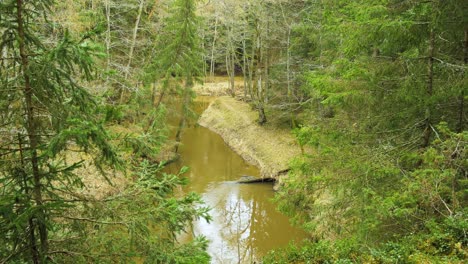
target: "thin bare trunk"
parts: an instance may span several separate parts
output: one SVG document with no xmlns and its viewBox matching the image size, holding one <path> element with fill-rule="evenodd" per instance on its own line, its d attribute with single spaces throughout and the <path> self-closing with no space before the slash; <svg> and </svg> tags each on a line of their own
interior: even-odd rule
<svg viewBox="0 0 468 264">
<path fill-rule="evenodd" d="M 254 102 L 255 98 L 255 70 L 256 65 L 255 67 L 256 50 L 255 43 L 253 43 L 252 48 L 252 52 L 250 57 L 250 61 L 247 63 L 249 64 L 248 69 L 248 85 L 250 97 Z"/>
<path fill-rule="evenodd" d="M 176 143 L 175 147 L 175 151 L 177 154 L 178 150 L 179 144 L 181 141 L 181 137 L 183 129 L 185 128 L 188 116 L 190 102 L 191 90 L 193 86 L 193 82 L 191 78 L 187 78 L 183 94 L 183 100 L 181 108 L 181 116 L 175 138 Z"/>
<path fill-rule="evenodd" d="M 129 50 L 128 61 L 127 63 L 124 77 L 127 79 L 130 72 L 130 67 L 133 59 L 134 49 L 135 49 L 137 36 L 142 14 L 145 1 L 146 0 L 140 0 L 139 5 L 138 13 L 136 19 L 132 37 L 132 42 Z M 122 89 L 120 97 L 121 102 L 122 102 L 124 95 L 124 89 Z"/>
<path fill-rule="evenodd" d="M 256 94 L 256 105 L 259 115 L 258 123 L 261 125 L 265 124 L 267 122 L 265 113 L 264 108 L 264 100 L 263 96 L 264 92 L 263 81 L 263 59 L 262 42 L 260 34 L 260 31 L 257 24 L 257 37 L 256 50 L 257 48 L 256 55 L 255 76 Z"/>
<path fill-rule="evenodd" d="M 230 79 L 231 85 L 231 89 L 232 87 L 231 93 L 234 98 L 235 94 L 235 67 L 237 59 L 236 59 L 234 47 L 232 47 L 231 52 L 231 69 L 232 73 Z"/>
<path fill-rule="evenodd" d="M 244 89 L 243 87 L 244 95 L 245 100 L 247 97 L 248 90 L 247 83 L 247 77 L 248 79 L 247 72 L 247 62 L 246 53 L 247 55 L 246 47 L 246 43 L 245 36 L 244 36 L 242 41 L 243 51 L 242 53 L 243 65 L 242 69 L 243 75 Z"/>
<path fill-rule="evenodd" d="M 280 3 L 281 10 L 284 23 L 287 28 L 286 37 L 286 68 L 287 90 L 287 100 L 290 105 L 293 105 L 292 91 L 291 84 L 291 40 L 292 22 L 289 22 L 286 15 L 284 11 L 283 5 Z M 289 112 L 291 124 L 292 129 L 296 126 L 295 117 L 292 109 L 290 109 Z"/>
<path fill-rule="evenodd" d="M 459 116 L 458 127 L 457 131 L 460 133 L 463 132 L 464 128 L 464 123 L 465 116 L 464 118 L 465 110 L 464 100 L 465 94 L 464 87 L 462 87 L 462 89 L 461 93 L 459 97 Z M 464 64 L 467 65 L 468 63 L 468 29 L 465 29 L 464 34 Z"/>
<path fill-rule="evenodd" d="M 164 89 L 163 91 L 161 91 L 159 98 L 156 104 L 155 105 L 155 106 L 157 109 L 160 105 L 162 101 L 165 94 L 165 93 Z"/>
<path fill-rule="evenodd" d="M 286 69 L 287 85 L 287 90 L 288 100 L 290 104 L 292 100 L 291 82 L 290 69 L 291 59 L 290 44 L 291 28 L 288 28 L 287 35 L 287 56 L 286 65 L 287 71 Z"/>
<path fill-rule="evenodd" d="M 428 63 L 428 72 L 427 89 L 426 94 L 427 92 L 427 102 L 432 97 L 433 93 L 434 70 L 434 59 L 435 41 L 435 37 L 433 29 L 431 29 L 430 35 Z M 425 116 L 425 129 L 423 137 L 423 147 L 429 146 L 430 140 L 432 133 L 431 109 L 429 104 L 430 103 L 426 103 Z"/>
<path fill-rule="evenodd" d="M 213 81 L 214 76 L 215 66 L 214 54 L 215 52 L 215 46 L 217 38 L 218 17 L 219 16 L 216 16 L 214 32 L 214 35 L 211 50 L 210 68 L 210 77 Z"/>
<path fill-rule="evenodd" d="M 129 74 L 130 68 L 133 58 L 134 50 L 136 45 L 136 41 L 137 37 L 143 9 L 145 1 L 146 0 L 140 0 L 138 12 L 134 28 L 132 38 L 132 42 L 129 51 L 127 66 L 126 67 L 125 78 L 127 78 Z"/>
<path fill-rule="evenodd" d="M 231 80 L 233 78 L 232 67 L 232 60 L 230 52 L 230 51 L 229 47 L 226 51 L 225 58 L 226 67 L 226 71 L 228 75 L 229 81 L 228 80 L 229 88 L 230 89 L 228 89 L 231 96 L 234 96 L 233 91 L 233 86 Z"/>
<path fill-rule="evenodd" d="M 106 70 L 107 74 L 106 79 L 106 83 L 110 82 L 109 81 L 109 77 L 108 73 L 110 69 L 111 57 L 110 58 L 111 38 L 111 27 L 110 14 L 111 16 L 110 9 L 110 2 L 111 1 L 107 0 L 105 2 L 105 10 L 107 26 L 105 42 L 106 44 L 106 51 L 107 59 Z"/>
<path fill-rule="evenodd" d="M 271 51 L 269 45 L 269 41 L 265 41 L 264 48 L 265 52 L 264 59 L 264 66 L 265 82 L 264 89 L 262 95 L 262 101 L 264 104 L 268 104 L 269 100 L 268 96 L 268 92 L 270 89 L 270 84 L 271 86 L 270 79 L 270 59 L 271 55 L 270 53 Z M 268 18 L 267 22 L 267 26 L 266 31 L 268 37 L 270 34 L 270 21 Z"/>
<path fill-rule="evenodd" d="M 288 103 L 293 106 L 293 100 L 291 84 L 291 53 L 290 49 L 291 43 L 291 27 L 288 27 L 287 36 L 287 58 L 286 65 L 287 71 L 286 75 L 287 79 L 287 93 Z M 292 109 L 290 109 L 290 116 L 291 126 L 293 129 L 296 125 L 296 122 L 294 113 Z"/>
<path fill-rule="evenodd" d="M 257 101 L 256 100 L 256 75 L 257 59 L 258 54 L 257 53 L 257 43 L 259 40 L 259 38 L 255 38 L 255 39 L 252 44 L 252 50 L 251 52 L 248 70 L 249 79 L 248 77 L 249 85 L 249 90 L 250 96 L 253 102 Z M 255 34 L 258 35 L 258 32 Z M 258 30 L 257 27 L 256 30 Z"/>
<path fill-rule="evenodd" d="M 203 71 L 202 69 L 203 75 L 203 80 L 204 84 L 206 82 L 207 72 L 207 64 L 205 63 L 207 60 L 206 54 L 203 52 L 200 59 L 204 62 L 202 65 Z M 205 43 L 203 40 L 201 44 L 201 49 L 204 51 L 206 50 Z M 201 37 L 201 39 L 205 39 L 205 31 L 203 31 L 203 33 Z"/>
<path fill-rule="evenodd" d="M 233 98 L 235 95 L 235 80 L 234 82 L 235 74 L 235 65 L 234 50 L 232 42 L 233 42 L 232 35 L 228 38 L 229 42 L 226 53 L 226 67 L 229 79 L 229 88 L 230 94 Z M 232 33 L 231 31 L 230 34 Z"/>
</svg>

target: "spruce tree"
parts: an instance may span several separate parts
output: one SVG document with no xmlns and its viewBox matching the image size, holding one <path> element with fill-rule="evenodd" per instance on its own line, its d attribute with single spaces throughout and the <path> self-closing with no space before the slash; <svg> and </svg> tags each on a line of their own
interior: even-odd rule
<svg viewBox="0 0 468 264">
<path fill-rule="evenodd" d="M 177 88 L 172 90 L 177 92 L 182 96 L 181 111 L 181 117 L 176 134 L 176 141 L 180 142 L 182 130 L 186 123 L 187 118 L 191 112 L 190 107 L 191 102 L 194 95 L 192 89 L 195 81 L 199 81 L 203 74 L 203 53 L 201 49 L 201 41 L 198 32 L 198 27 L 200 24 L 200 20 L 196 13 L 196 1 L 192 0 L 175 0 L 170 9 L 169 16 L 165 21 L 165 26 L 157 44 L 154 62 L 149 69 L 149 75 L 152 80 L 162 80 L 162 85 L 159 98 L 156 106 L 158 106 L 167 92 L 171 92 L 171 85 Z M 183 83 L 182 87 L 179 85 Z"/>
<path fill-rule="evenodd" d="M 53 1 L 45 0 L 18 0 L 14 1 L 1 1 L 0 6 L 0 13 L 2 63 L 0 74 L 2 126 L 1 130 L 0 175 L 1 200 L 0 207 L 0 225 L 1 237 L 0 258 L 4 261 L 26 261 L 36 263 L 43 263 L 53 260 L 53 254 L 59 246 L 56 242 L 51 242 L 49 235 L 51 230 L 57 231 L 59 227 L 57 220 L 66 208 L 74 205 L 64 198 L 72 188 L 82 185 L 80 178 L 72 172 L 81 165 L 81 161 L 68 164 L 64 157 L 64 152 L 69 149 L 80 150 L 95 154 L 96 164 L 106 160 L 116 165 L 117 159 L 112 147 L 106 142 L 107 136 L 103 128 L 94 118 L 96 103 L 93 98 L 79 83 L 92 77 L 93 63 L 92 59 L 93 47 L 87 36 L 78 41 L 73 39 L 67 30 L 56 24 L 52 24 L 48 20 Z"/>
<path fill-rule="evenodd" d="M 457 243 L 464 244 L 467 236 L 461 235 L 466 224 L 466 196 L 461 195 L 466 188 L 466 166 L 459 166 L 465 159 L 466 132 L 459 128 L 466 114 L 463 95 L 466 91 L 466 67 L 464 63 L 464 34 L 466 6 L 462 1 L 320 1 L 310 4 L 319 7 L 306 15 L 302 26 L 309 29 L 303 33 L 296 31 L 294 52 L 305 52 L 311 65 L 319 65 L 305 71 L 303 90 L 310 98 L 310 117 L 297 132 L 298 139 L 312 149 L 294 161 L 284 189 L 279 192 L 278 199 L 281 209 L 290 214 L 320 239 L 327 240 L 333 245 L 342 247 L 338 253 L 329 252 L 324 261 L 344 261 L 355 252 L 364 252 L 361 261 L 370 255 L 375 261 L 404 262 L 433 262 L 459 258 Z M 322 110 L 328 107 L 333 109 L 333 115 L 325 115 Z M 312 246 L 316 249 L 324 245 L 322 241 Z M 440 241 L 431 245 L 426 246 L 427 241 Z M 444 243 L 439 239 L 443 229 Z M 461 133 L 452 133 L 456 128 Z"/>
</svg>

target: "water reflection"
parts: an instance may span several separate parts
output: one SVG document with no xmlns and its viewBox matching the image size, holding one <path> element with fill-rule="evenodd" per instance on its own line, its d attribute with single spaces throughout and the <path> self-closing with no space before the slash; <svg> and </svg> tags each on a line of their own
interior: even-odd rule
<svg viewBox="0 0 468 264">
<path fill-rule="evenodd" d="M 252 263 L 272 249 L 286 245 L 293 240 L 299 241 L 306 236 L 303 232 L 290 226 L 287 218 L 276 211 L 274 204 L 270 201 L 274 194 L 270 184 L 238 184 L 234 181 L 245 175 L 259 176 L 259 170 L 255 167 L 248 164 L 228 147 L 218 135 L 205 128 L 194 125 L 190 125 L 184 132 L 182 139 L 182 145 L 180 149 L 181 159 L 170 166 L 169 170 L 175 171 L 183 165 L 191 167 L 186 176 L 190 178 L 190 184 L 185 190 L 199 192 L 207 204 L 214 210 L 210 211 L 214 221 L 208 223 L 203 220 L 196 221 L 193 225 L 195 235 L 205 235 L 210 241 L 208 251 L 212 257 L 212 263 Z M 190 235 L 183 235 L 178 239 L 183 242 L 190 239 Z"/>
</svg>

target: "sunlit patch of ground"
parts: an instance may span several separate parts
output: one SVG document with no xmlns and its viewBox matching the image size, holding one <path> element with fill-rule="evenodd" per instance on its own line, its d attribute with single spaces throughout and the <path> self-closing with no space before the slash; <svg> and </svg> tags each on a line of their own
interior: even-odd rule
<svg viewBox="0 0 468 264">
<path fill-rule="evenodd" d="M 84 161 L 81 167 L 75 170 L 74 172 L 82 181 L 85 187 L 76 189 L 74 192 L 78 195 L 95 199 L 102 199 L 114 194 L 121 192 L 128 184 L 129 180 L 122 171 L 118 171 L 104 167 L 104 176 L 93 163 L 93 161 L 90 155 L 80 152 L 73 152 L 69 151 L 66 156 L 66 161 L 70 164 L 75 162 Z M 107 177 L 109 181 L 107 181 L 105 177 Z"/>
<path fill-rule="evenodd" d="M 203 83 L 196 84 L 193 88 L 197 95 L 208 96 L 221 96 L 230 95 L 231 93 L 229 85 L 229 77 L 225 76 L 217 76 L 213 77 L 207 77 L 203 79 Z M 242 94 L 244 85 L 243 78 L 241 77 L 235 77 L 235 84 L 234 86 L 236 95 Z"/>
<path fill-rule="evenodd" d="M 257 124 L 258 115 L 256 111 L 252 110 L 249 104 L 240 101 L 228 96 L 224 96 L 216 99 L 202 115 L 199 121 L 199 124 L 208 128 L 221 135 L 227 144 L 247 161 L 259 167 L 264 177 L 269 177 L 276 176 L 281 172 L 287 170 L 289 161 L 294 157 L 300 155 L 300 149 L 297 145 L 294 138 L 289 129 L 283 129 L 277 128 L 272 125 L 267 125 L 261 126 Z"/>
</svg>

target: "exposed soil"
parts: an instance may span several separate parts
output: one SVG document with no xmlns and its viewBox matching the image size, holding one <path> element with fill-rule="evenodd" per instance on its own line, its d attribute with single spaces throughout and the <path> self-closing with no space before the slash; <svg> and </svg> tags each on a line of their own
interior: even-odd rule
<svg viewBox="0 0 468 264">
<path fill-rule="evenodd" d="M 248 162 L 259 167 L 263 177 L 269 177 L 276 178 L 283 172 L 289 170 L 288 162 L 294 157 L 300 154 L 300 149 L 297 145 L 293 136 L 288 129 L 280 129 L 267 125 L 261 126 L 257 124 L 258 114 L 246 103 L 227 96 L 222 96 L 213 101 L 206 111 L 202 115 L 199 120 L 199 124 L 210 129 L 220 135 L 228 145 Z"/>
</svg>

